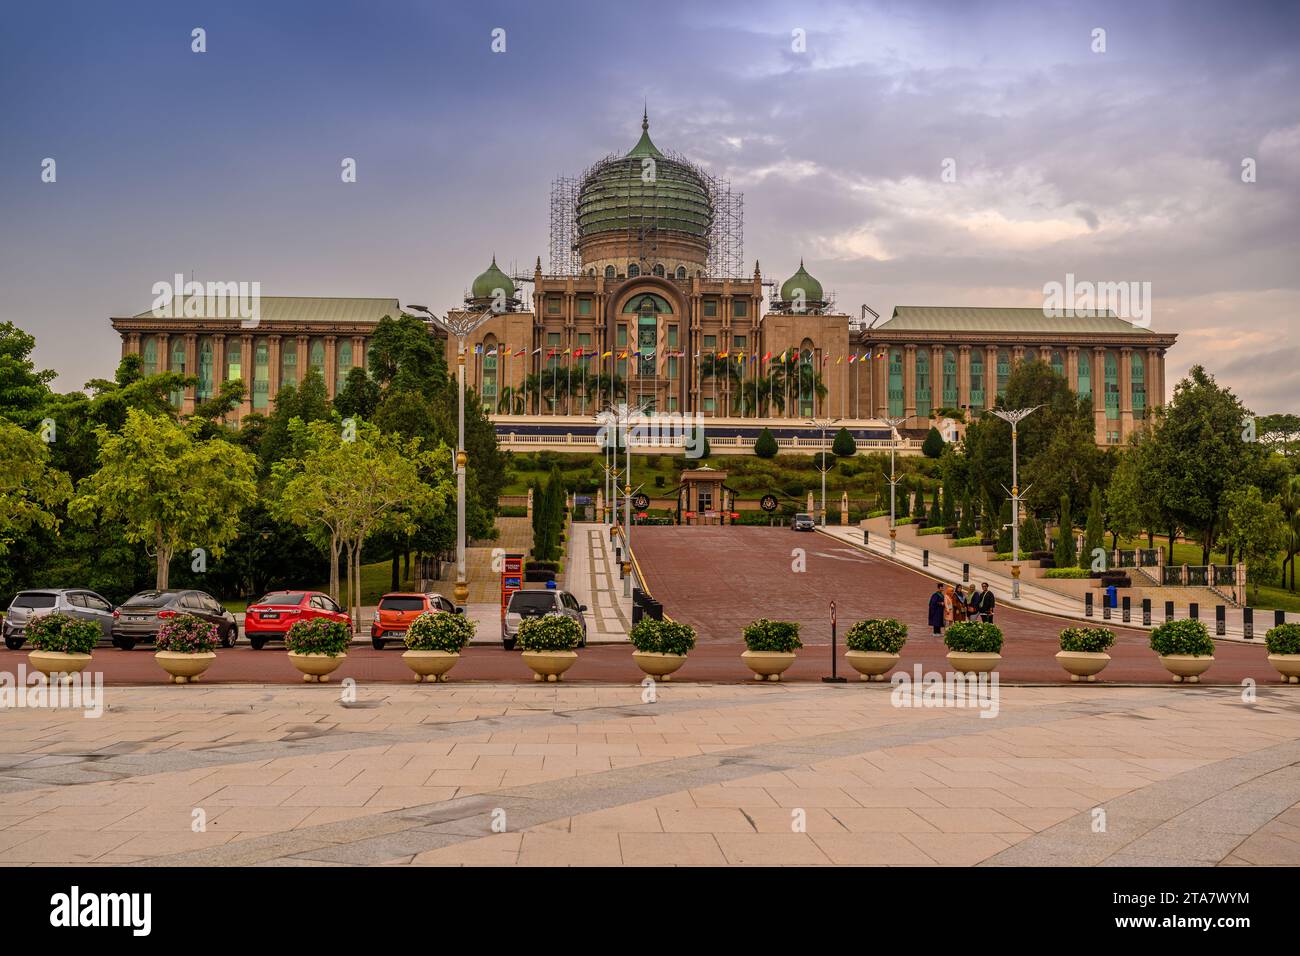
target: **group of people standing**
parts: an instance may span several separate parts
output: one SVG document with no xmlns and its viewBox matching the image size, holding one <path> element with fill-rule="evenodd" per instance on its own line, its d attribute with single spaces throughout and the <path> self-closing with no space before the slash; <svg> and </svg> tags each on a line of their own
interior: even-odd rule
<svg viewBox="0 0 1300 956">
<path fill-rule="evenodd" d="M 995 604 L 995 596 L 984 581 L 978 591 L 971 587 L 968 594 L 962 585 L 951 586 L 938 583 L 929 600 L 928 621 L 935 635 L 941 634 L 944 627 L 959 621 L 977 621 L 992 622 Z"/>
</svg>

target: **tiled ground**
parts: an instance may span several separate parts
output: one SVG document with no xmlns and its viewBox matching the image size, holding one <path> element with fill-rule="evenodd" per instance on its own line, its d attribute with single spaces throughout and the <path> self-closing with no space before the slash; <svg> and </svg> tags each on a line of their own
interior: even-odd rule
<svg viewBox="0 0 1300 956">
<path fill-rule="evenodd" d="M 896 708 L 887 685 L 661 685 L 647 704 L 638 685 L 569 686 L 361 684 L 353 702 L 340 702 L 341 687 L 211 687 L 109 688 L 105 716 L 86 720 L 78 712 L 9 709 L 0 722 L 0 864 L 70 863 L 243 865 L 416 864 L 632 865 L 809 864 L 1300 864 L 1300 710 L 1293 690 L 1263 688 L 1254 702 L 1227 688 L 1002 688 L 997 718 L 958 708 Z"/>
</svg>

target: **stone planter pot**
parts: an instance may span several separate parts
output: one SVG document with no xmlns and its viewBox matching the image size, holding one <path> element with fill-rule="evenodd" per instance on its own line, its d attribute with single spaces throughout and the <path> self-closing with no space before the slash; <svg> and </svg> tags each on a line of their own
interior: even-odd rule
<svg viewBox="0 0 1300 956">
<path fill-rule="evenodd" d="M 1210 668 L 1214 662 L 1214 657 L 1209 655 L 1200 656 L 1192 655 L 1158 655 L 1160 662 L 1172 675 L 1175 682 L 1199 683 L 1201 674 Z"/>
<path fill-rule="evenodd" d="M 1300 683 L 1300 654 L 1287 654 L 1281 655 L 1269 654 L 1267 659 L 1287 683 Z"/>
<path fill-rule="evenodd" d="M 215 652 L 186 653 L 165 651 L 155 652 L 155 659 L 168 674 L 174 683 L 183 684 L 197 681 L 200 675 L 208 669 L 217 657 Z"/>
<path fill-rule="evenodd" d="M 337 655 L 319 654 L 303 654 L 288 652 L 288 658 L 299 671 L 303 673 L 305 682 L 328 682 L 328 675 L 338 668 L 346 657 L 346 653 Z"/>
<path fill-rule="evenodd" d="M 670 654 L 666 653 L 634 651 L 632 657 L 643 672 L 653 677 L 661 678 L 665 681 L 671 681 L 671 674 L 678 670 L 686 661 L 686 654 Z"/>
<path fill-rule="evenodd" d="M 43 674 L 52 682 L 57 675 L 64 675 L 60 680 L 70 680 L 70 675 L 78 673 L 88 665 L 92 659 L 91 654 L 73 654 L 62 652 L 32 650 L 28 655 L 28 660 L 31 666 Z"/>
<path fill-rule="evenodd" d="M 952 667 L 959 673 L 986 673 L 994 670 L 1002 658 L 999 653 L 949 651 L 946 656 Z"/>
<path fill-rule="evenodd" d="M 561 675 L 569 669 L 576 661 L 578 656 L 576 651 L 523 651 L 521 655 L 524 661 L 533 672 L 535 680 L 555 682 L 561 680 Z"/>
<path fill-rule="evenodd" d="M 845 657 L 848 663 L 860 674 L 860 679 L 866 681 L 884 681 L 886 673 L 898 663 L 900 655 L 895 653 L 850 650 L 846 651 Z"/>
<path fill-rule="evenodd" d="M 457 662 L 460 656 L 458 652 L 450 652 L 423 650 L 407 650 L 402 655 L 403 660 L 414 673 L 416 682 L 447 682 L 446 674 Z"/>
<path fill-rule="evenodd" d="M 1097 674 L 1107 666 L 1111 659 L 1110 655 L 1103 652 L 1079 652 L 1062 650 L 1055 655 L 1056 659 L 1071 676 L 1072 681 L 1095 682 Z"/>
<path fill-rule="evenodd" d="M 741 655 L 743 661 L 754 673 L 754 680 L 761 680 L 780 681 L 782 673 L 792 665 L 797 657 L 795 652 L 773 652 L 746 650 Z"/>
</svg>

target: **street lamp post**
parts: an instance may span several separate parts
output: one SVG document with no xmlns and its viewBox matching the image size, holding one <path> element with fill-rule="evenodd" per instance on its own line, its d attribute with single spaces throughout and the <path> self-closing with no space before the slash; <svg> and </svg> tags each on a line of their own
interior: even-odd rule
<svg viewBox="0 0 1300 956">
<path fill-rule="evenodd" d="M 895 454 L 898 438 L 897 427 L 907 420 L 903 416 L 883 419 L 886 424 L 890 426 L 891 432 L 890 459 L 890 474 L 888 480 L 890 487 L 890 555 L 896 554 L 896 491 L 897 479 L 895 473 Z"/>
<path fill-rule="evenodd" d="M 821 473 L 821 527 L 826 527 L 826 477 L 827 471 L 825 459 L 825 435 L 828 428 L 840 422 L 841 418 L 831 419 L 813 419 L 807 422 L 809 426 L 819 429 L 821 437 L 821 457 L 818 469 Z"/>
<path fill-rule="evenodd" d="M 651 403 L 643 402 L 631 407 L 625 403 L 608 405 L 604 412 L 597 416 L 597 422 L 609 423 L 611 416 L 613 421 L 614 446 L 611 455 L 613 462 L 617 466 L 617 443 L 621 425 L 626 451 L 625 467 L 623 471 L 624 489 L 623 524 L 624 546 L 624 558 L 622 565 L 625 598 L 631 598 L 631 558 L 630 539 L 632 487 L 631 482 L 631 447 L 630 434 L 632 417 L 643 415 Z M 610 473 L 617 491 L 617 472 L 610 468 Z"/>
<path fill-rule="evenodd" d="M 466 338 L 495 314 L 490 310 L 466 310 L 439 317 L 425 306 L 411 305 L 407 309 L 425 314 L 437 325 L 457 340 L 458 422 L 458 439 L 456 459 L 457 497 L 457 577 L 453 592 L 456 604 L 463 606 L 468 602 L 469 592 L 466 567 L 466 479 L 467 457 L 465 441 Z"/>
<path fill-rule="evenodd" d="M 1032 407 L 1012 410 L 1002 409 L 993 409 L 993 414 L 1008 422 L 1011 428 L 1012 448 L 1012 487 L 1009 493 L 1013 505 L 1012 522 L 1012 597 L 1017 600 L 1020 595 L 1019 534 L 1019 508 L 1021 500 L 1021 492 L 1018 486 L 1017 442 L 1018 436 L 1018 424 L 1041 405 Z"/>
</svg>

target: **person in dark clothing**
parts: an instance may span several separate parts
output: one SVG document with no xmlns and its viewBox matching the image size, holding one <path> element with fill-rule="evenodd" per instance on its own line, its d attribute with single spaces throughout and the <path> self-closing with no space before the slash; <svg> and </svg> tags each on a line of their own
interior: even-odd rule
<svg viewBox="0 0 1300 956">
<path fill-rule="evenodd" d="M 992 623 L 996 601 L 993 593 L 989 588 L 987 582 L 981 583 L 981 590 L 977 596 L 976 600 L 976 604 L 983 621 Z"/>
<path fill-rule="evenodd" d="M 933 629 L 933 635 L 940 635 L 944 624 L 945 608 L 943 587 L 941 583 L 936 585 L 936 590 L 930 595 L 928 607 L 928 622 Z"/>
</svg>

